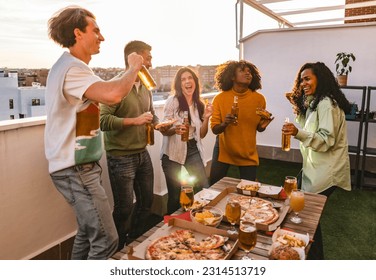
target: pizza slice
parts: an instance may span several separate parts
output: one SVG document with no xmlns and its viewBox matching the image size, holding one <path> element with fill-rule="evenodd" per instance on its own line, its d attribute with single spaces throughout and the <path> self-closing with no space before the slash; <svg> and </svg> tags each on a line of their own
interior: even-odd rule
<svg viewBox="0 0 376 280">
<path fill-rule="evenodd" d="M 278 211 L 271 207 L 267 207 L 269 208 L 250 208 L 245 211 L 242 217 L 242 219 L 249 221 L 254 221 L 252 222 L 258 223 L 267 224 L 266 225 L 274 223 L 279 217 Z"/>
<path fill-rule="evenodd" d="M 190 247 L 193 251 L 197 252 L 198 251 L 203 251 L 218 248 L 224 245 L 225 243 L 228 239 L 228 237 L 221 236 L 221 235 L 214 234 L 205 238 L 201 241 L 197 243 L 191 244 Z"/>
<path fill-rule="evenodd" d="M 147 248 L 145 258 L 148 260 L 192 260 L 196 259 L 195 255 L 189 247 L 183 243 L 177 238 L 175 236 L 167 235 L 169 236 L 164 236 L 157 239 L 150 244 Z"/>
<path fill-rule="evenodd" d="M 191 244 L 195 244 L 196 242 L 196 240 L 193 231 L 185 229 L 180 229 L 182 230 L 177 230 L 170 235 L 174 237 L 175 237 L 182 243 L 189 247 L 190 247 Z"/>
<path fill-rule="evenodd" d="M 201 260 L 221 260 L 226 258 L 227 252 L 225 251 L 221 248 L 217 248 L 213 249 L 210 249 L 198 252 L 195 252 L 195 255 L 196 259 Z"/>
</svg>

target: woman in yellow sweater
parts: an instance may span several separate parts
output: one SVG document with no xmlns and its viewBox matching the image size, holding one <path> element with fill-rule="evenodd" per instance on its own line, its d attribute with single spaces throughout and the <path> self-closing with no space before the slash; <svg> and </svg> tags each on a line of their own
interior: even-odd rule
<svg viewBox="0 0 376 280">
<path fill-rule="evenodd" d="M 256 108 L 266 109 L 266 98 L 256 90 L 261 89 L 261 76 L 256 66 L 249 62 L 242 60 L 239 61 L 229 61 L 224 63 L 217 67 L 215 78 L 217 87 L 221 92 L 213 99 L 213 112 L 210 125 L 213 133 L 217 135 L 216 143 L 214 148 L 210 176 L 210 181 L 211 185 L 215 183 L 226 175 L 228 168 L 232 165 L 239 167 L 240 177 L 243 179 L 252 180 L 256 180 L 256 172 L 259 161 L 256 145 L 256 131 L 263 132 L 274 118 L 263 118 L 256 114 Z M 237 116 L 231 113 L 232 106 L 234 102 L 234 97 L 237 98 L 239 110 Z"/>
</svg>

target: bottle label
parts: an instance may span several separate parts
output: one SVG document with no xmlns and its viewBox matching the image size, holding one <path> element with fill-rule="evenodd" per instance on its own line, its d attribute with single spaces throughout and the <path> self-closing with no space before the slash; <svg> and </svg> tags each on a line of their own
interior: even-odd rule
<svg viewBox="0 0 376 280">
<path fill-rule="evenodd" d="M 290 151 L 291 135 L 283 134 L 282 132 L 282 150 L 285 151 Z"/>
</svg>

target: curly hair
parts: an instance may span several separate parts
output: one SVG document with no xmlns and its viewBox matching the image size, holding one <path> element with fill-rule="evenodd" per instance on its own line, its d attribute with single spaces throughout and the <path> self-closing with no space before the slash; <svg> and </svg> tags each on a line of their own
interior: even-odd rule
<svg viewBox="0 0 376 280">
<path fill-rule="evenodd" d="M 192 74 L 196 87 L 192 97 L 193 102 L 194 106 L 196 106 L 198 110 L 200 119 L 203 121 L 203 117 L 205 106 L 203 102 L 201 101 L 200 96 L 200 85 L 199 80 L 197 75 L 191 68 L 187 67 L 183 67 L 178 70 L 178 71 L 175 76 L 174 80 L 172 84 L 172 88 L 171 92 L 177 99 L 179 103 L 178 113 L 179 112 L 186 111 L 190 112 L 189 111 L 189 106 L 184 95 L 182 91 L 181 77 L 183 73 L 188 72 Z M 189 112 L 189 121 L 190 123 L 191 121 L 191 117 Z"/>
<path fill-rule="evenodd" d="M 317 77 L 317 84 L 316 89 L 313 100 L 310 105 L 311 110 L 315 111 L 319 102 L 326 97 L 329 97 L 332 101 L 333 106 L 338 106 L 346 113 L 350 112 L 351 106 L 349 102 L 340 88 L 338 83 L 333 74 L 330 70 L 324 63 L 320 62 L 314 63 L 307 63 L 302 66 L 297 74 L 292 91 L 291 98 L 291 103 L 297 107 L 298 114 L 305 114 L 307 110 L 308 106 L 305 101 L 307 99 L 301 86 L 301 73 L 307 69 L 311 69 L 313 74 Z"/>
<path fill-rule="evenodd" d="M 50 38 L 61 46 L 67 48 L 73 46 L 76 42 L 74 31 L 77 28 L 84 32 L 88 24 L 86 17 L 89 17 L 95 20 L 95 16 L 89 11 L 83 8 L 76 6 L 69 6 L 61 10 L 60 10 L 55 14 L 48 20 L 48 34 Z"/>
<path fill-rule="evenodd" d="M 225 91 L 230 90 L 233 86 L 233 78 L 235 77 L 236 71 L 239 68 L 243 70 L 246 66 L 251 70 L 252 80 L 248 87 L 250 89 L 255 92 L 257 89 L 261 89 L 261 76 L 259 71 L 257 67 L 253 64 L 245 60 L 235 61 L 230 60 L 220 65 L 216 69 L 215 80 L 216 84 L 215 85 L 218 90 Z"/>
</svg>

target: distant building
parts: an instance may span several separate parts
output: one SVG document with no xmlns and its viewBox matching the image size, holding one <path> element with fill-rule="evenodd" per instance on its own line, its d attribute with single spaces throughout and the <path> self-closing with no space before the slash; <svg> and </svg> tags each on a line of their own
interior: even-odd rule
<svg viewBox="0 0 376 280">
<path fill-rule="evenodd" d="M 165 92 L 171 90 L 171 86 L 174 78 L 177 72 L 182 66 L 164 66 L 160 67 L 157 67 L 153 69 L 150 69 L 150 72 L 156 81 L 157 85 L 157 91 Z M 187 66 L 196 72 L 200 80 L 201 87 L 203 92 L 208 92 L 213 91 L 214 84 L 215 84 L 214 80 L 215 72 L 217 66 L 204 66 L 199 65 L 195 66 Z"/>
<path fill-rule="evenodd" d="M 202 92 L 211 92 L 215 89 L 214 87 L 215 83 L 214 79 L 217 66 L 197 66 L 196 68 L 197 70 L 201 85 L 202 88 Z"/>
<path fill-rule="evenodd" d="M 5 75 L 0 69 L 0 120 L 7 120 L 46 115 L 45 108 L 45 87 L 43 87 L 38 83 L 34 82 L 31 87 L 18 87 L 18 75 L 16 71 L 9 71 L 8 75 Z"/>
<path fill-rule="evenodd" d="M 154 68 L 149 69 L 150 72 L 157 84 L 156 91 L 159 92 L 169 92 L 174 78 L 177 72 L 182 66 L 174 66 L 168 65 L 166 66 L 161 66 Z M 202 92 L 210 92 L 214 90 L 214 78 L 217 65 L 207 66 L 198 65 L 196 66 L 187 66 L 194 70 L 197 74 L 200 80 Z M 125 69 L 119 68 L 93 68 L 94 73 L 100 77 L 105 80 L 109 80 L 121 73 Z"/>
<path fill-rule="evenodd" d="M 17 77 L 9 77 L 7 73 L 4 72 L 4 70 L 0 70 L 0 120 L 6 120 L 18 118 L 19 112 L 19 108 L 18 103 L 19 105 L 18 86 L 18 81 Z"/>
<path fill-rule="evenodd" d="M 49 71 L 49 69 L 22 69 L 18 70 L 18 84 L 20 87 L 31 86 L 32 86 L 32 84 L 36 82 L 41 84 L 41 86 L 46 86 L 46 82 Z"/>
<path fill-rule="evenodd" d="M 41 116 L 45 115 L 45 87 L 49 69 L 26 69 L 10 70 L 5 68 L 0 70 L 0 121 L 5 120 Z M 172 66 L 163 66 L 150 69 L 151 74 L 157 83 L 157 87 L 153 96 L 154 100 L 166 99 L 169 94 L 173 80 L 177 72 L 182 66 Z M 196 66 L 188 66 L 196 72 L 200 80 L 201 88 L 203 93 L 214 91 L 214 79 L 215 71 L 217 66 L 206 66 L 198 65 Z M 104 80 L 109 80 L 123 72 L 124 68 L 93 68 L 94 73 Z"/>
<path fill-rule="evenodd" d="M 22 87 L 18 88 L 19 98 L 20 104 L 20 109 L 19 116 L 24 118 L 27 117 L 46 116 L 45 101 L 45 87 L 40 85 L 41 84 L 35 82 L 29 87 Z"/>
</svg>

